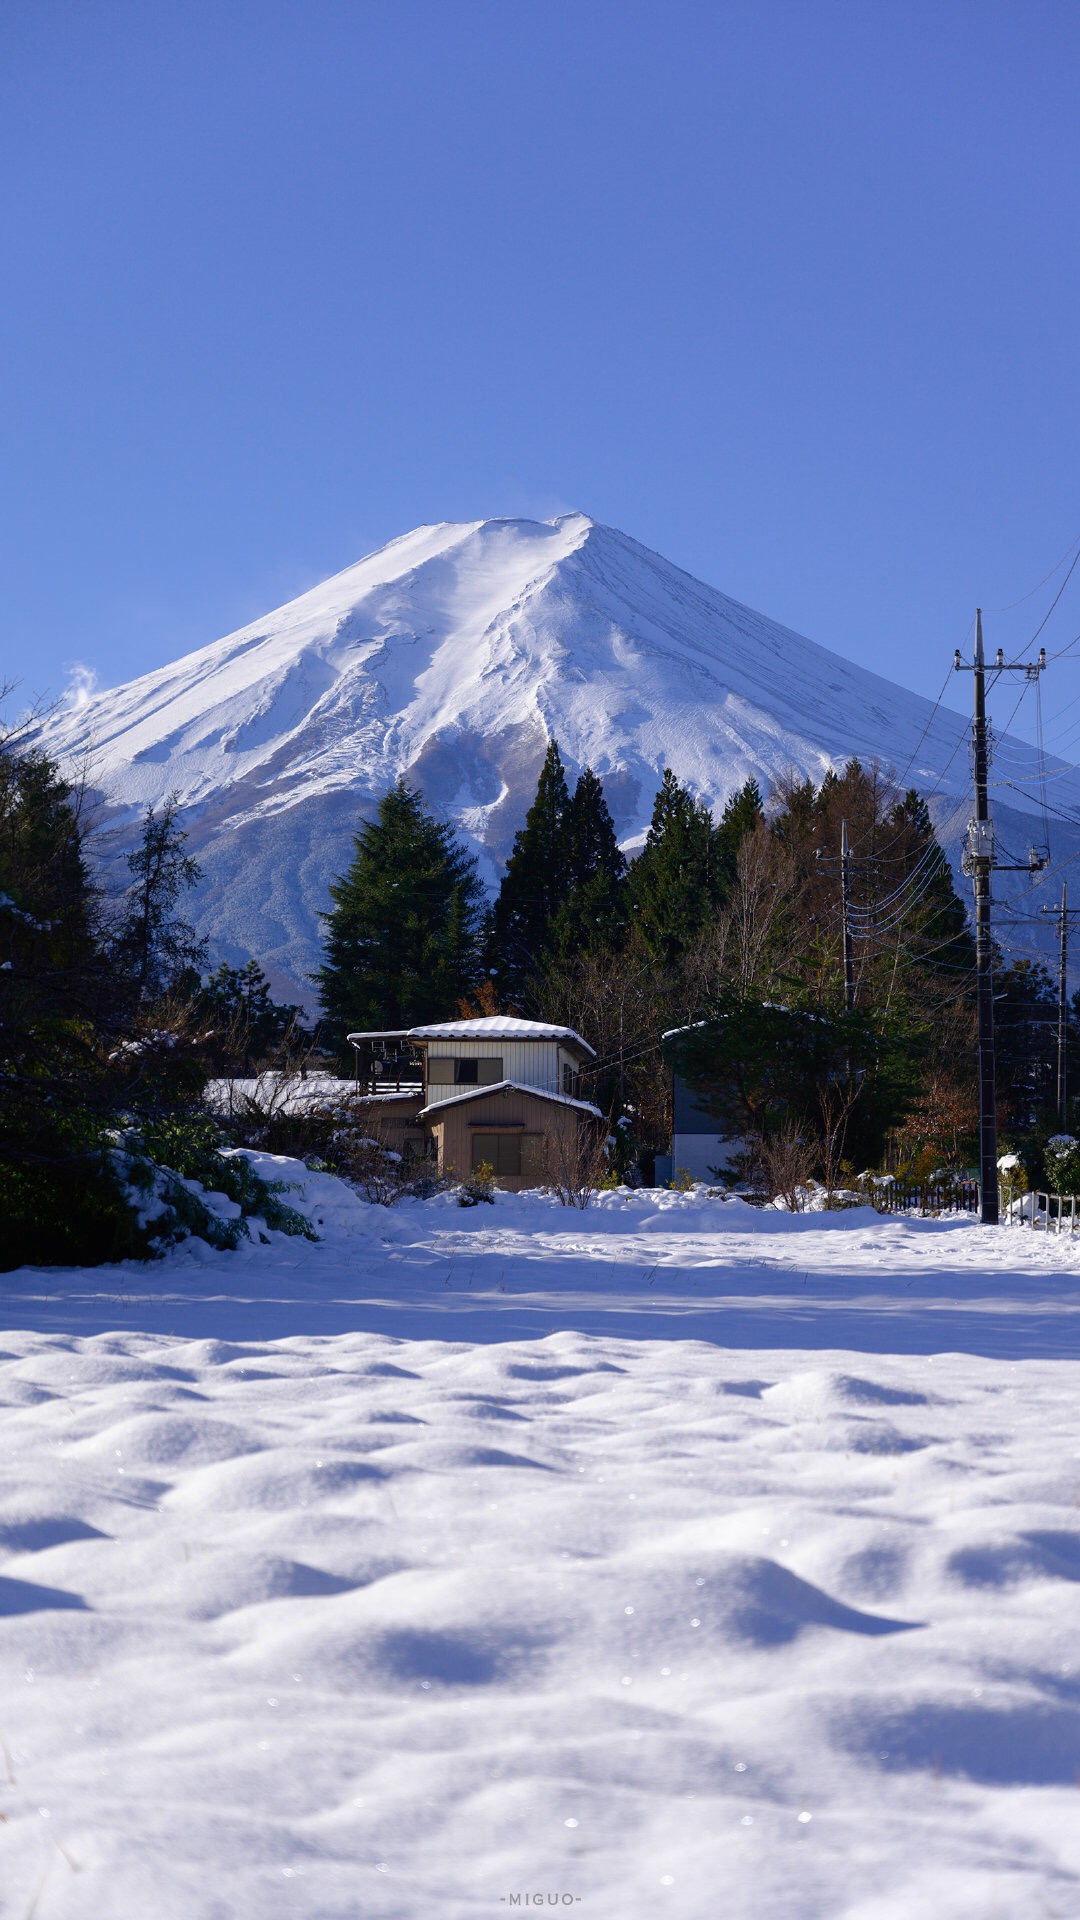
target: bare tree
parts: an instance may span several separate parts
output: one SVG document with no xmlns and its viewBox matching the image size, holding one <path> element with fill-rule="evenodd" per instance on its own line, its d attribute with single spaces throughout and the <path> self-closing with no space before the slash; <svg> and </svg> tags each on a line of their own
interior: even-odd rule
<svg viewBox="0 0 1080 1920">
<path fill-rule="evenodd" d="M 650 1146 L 658 1146 L 670 1136 L 670 1079 L 664 1067 L 659 1043 L 662 1032 L 685 1018 L 678 978 L 662 977 L 643 943 L 632 934 L 619 952 L 586 953 L 548 967 L 537 986 L 537 1011 L 541 1016 L 579 1031 L 596 1050 L 597 1060 L 585 1069 L 588 1098 L 616 1113 L 634 1109 L 636 1134 Z"/>
<path fill-rule="evenodd" d="M 545 1152 L 545 1188 L 556 1195 L 563 1206 L 584 1209 L 589 1206 L 607 1171 L 606 1135 L 584 1119 L 576 1119 L 576 1123 L 565 1127 L 548 1136 Z"/>
<path fill-rule="evenodd" d="M 790 1213 L 802 1213 L 817 1156 L 815 1145 L 803 1127 L 791 1119 L 772 1133 L 760 1133 L 749 1138 L 745 1169 L 751 1179 L 760 1179 L 769 1200 L 782 1200 Z"/>
<path fill-rule="evenodd" d="M 763 823 L 741 841 L 736 858 L 736 881 L 722 918 L 733 984 L 740 997 L 749 997 L 762 986 L 767 960 L 783 931 L 794 876 L 793 863 L 773 842 L 768 829 Z"/>
<path fill-rule="evenodd" d="M 849 1122 L 860 1093 L 862 1082 L 861 1074 L 849 1072 L 845 1076 L 825 1079 L 818 1088 L 818 1104 L 822 1131 L 819 1137 L 820 1161 L 826 1193 L 826 1204 L 831 1205 L 840 1183 L 840 1171 Z"/>
<path fill-rule="evenodd" d="M 789 1211 L 795 1212 L 805 1210 L 807 1190 L 812 1179 L 817 1155 L 815 1143 L 804 1128 L 793 1121 L 789 1121 L 771 1134 L 755 1136 L 748 1144 L 750 1156 L 756 1162 L 770 1199 L 782 1198 Z"/>
</svg>

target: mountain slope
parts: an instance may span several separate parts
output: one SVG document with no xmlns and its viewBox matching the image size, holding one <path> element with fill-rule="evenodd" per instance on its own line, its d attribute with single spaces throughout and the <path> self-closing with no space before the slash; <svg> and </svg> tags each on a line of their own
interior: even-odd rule
<svg viewBox="0 0 1080 1920">
<path fill-rule="evenodd" d="M 176 662 L 61 712 L 41 728 L 40 743 L 65 758 L 89 759 L 93 784 L 105 795 L 113 845 L 128 839 L 137 810 L 177 791 L 204 874 L 196 916 L 222 957 L 258 956 L 279 988 L 307 1001 L 329 880 L 347 863 L 357 822 L 399 773 L 422 788 L 429 804 L 460 827 L 492 880 L 523 817 L 549 737 L 557 737 L 572 768 L 590 763 L 601 777 L 624 844 L 640 841 L 665 764 L 715 807 L 752 773 L 764 788 L 791 767 L 816 779 L 854 754 L 887 763 L 931 795 L 948 834 L 967 816 L 965 721 L 707 587 L 618 531 L 571 513 L 548 523 L 497 520 L 419 527 L 264 618 Z M 1059 801 L 1080 805 L 1080 775 L 1057 782 Z M 1035 822 L 1017 816 L 1012 828 L 1026 846 Z"/>
</svg>

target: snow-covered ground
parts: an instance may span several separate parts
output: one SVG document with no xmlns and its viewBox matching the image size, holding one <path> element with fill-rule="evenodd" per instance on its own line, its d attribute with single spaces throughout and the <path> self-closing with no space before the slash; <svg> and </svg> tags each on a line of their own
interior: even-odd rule
<svg viewBox="0 0 1080 1920">
<path fill-rule="evenodd" d="M 306 1197 L 326 1236 L 217 1255 L 190 1245 L 155 1267 L 6 1274 L 0 1355 L 0 1912 L 14 1920 L 468 1920 L 540 1904 L 607 1920 L 1022 1920 L 1080 1912 L 1080 1242 L 954 1221 L 774 1215 L 689 1195 L 609 1196 L 583 1214 L 525 1195 L 466 1212 L 440 1200 L 387 1212 L 362 1205 L 326 1176 L 309 1177 Z"/>
</svg>

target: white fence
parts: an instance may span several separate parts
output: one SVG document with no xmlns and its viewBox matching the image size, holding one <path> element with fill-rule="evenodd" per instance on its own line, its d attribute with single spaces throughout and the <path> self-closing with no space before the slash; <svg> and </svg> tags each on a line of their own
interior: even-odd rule
<svg viewBox="0 0 1080 1920">
<path fill-rule="evenodd" d="M 1002 1207 L 1002 1217 L 1006 1222 L 1049 1232 L 1074 1234 L 1078 1229 L 1077 1196 L 1053 1194 L 1046 1192 L 1032 1191 L 1017 1197 Z"/>
</svg>

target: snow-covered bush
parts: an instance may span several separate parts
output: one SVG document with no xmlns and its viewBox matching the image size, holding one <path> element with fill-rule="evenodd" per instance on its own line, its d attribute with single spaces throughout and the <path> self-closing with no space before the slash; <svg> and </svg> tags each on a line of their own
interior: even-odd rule
<svg viewBox="0 0 1080 1920">
<path fill-rule="evenodd" d="M 351 1084 L 327 1075 L 301 1079 L 299 1074 L 265 1073 L 248 1082 L 215 1082 L 210 1091 L 215 1107 L 235 1144 L 259 1151 L 301 1159 L 310 1169 L 334 1173 L 372 1204 L 391 1206 L 401 1199 L 425 1199 L 451 1183 L 439 1175 L 434 1152 L 402 1154 L 402 1136 L 380 1120 L 370 1101 L 356 1094 Z"/>
<path fill-rule="evenodd" d="M 202 1114 L 185 1114 L 120 1130 L 107 1157 L 107 1172 L 133 1214 L 138 1243 L 134 1250 L 152 1258 L 185 1237 L 195 1236 L 222 1250 L 232 1250 L 261 1228 L 314 1239 L 318 1237 L 309 1220 L 282 1199 L 283 1186 L 260 1177 L 241 1153 L 222 1153 L 212 1121 Z"/>
<path fill-rule="evenodd" d="M 1006 1208 L 1011 1208 L 1014 1201 L 1029 1191 L 1029 1181 L 1027 1171 L 1019 1154 L 1007 1148 L 999 1157 L 997 1162 L 1000 1194 Z"/>
<path fill-rule="evenodd" d="M 1048 1187 L 1056 1194 L 1080 1194 L 1080 1143 L 1071 1134 L 1056 1134 L 1047 1141 L 1045 1149 L 1045 1162 Z"/>
</svg>

